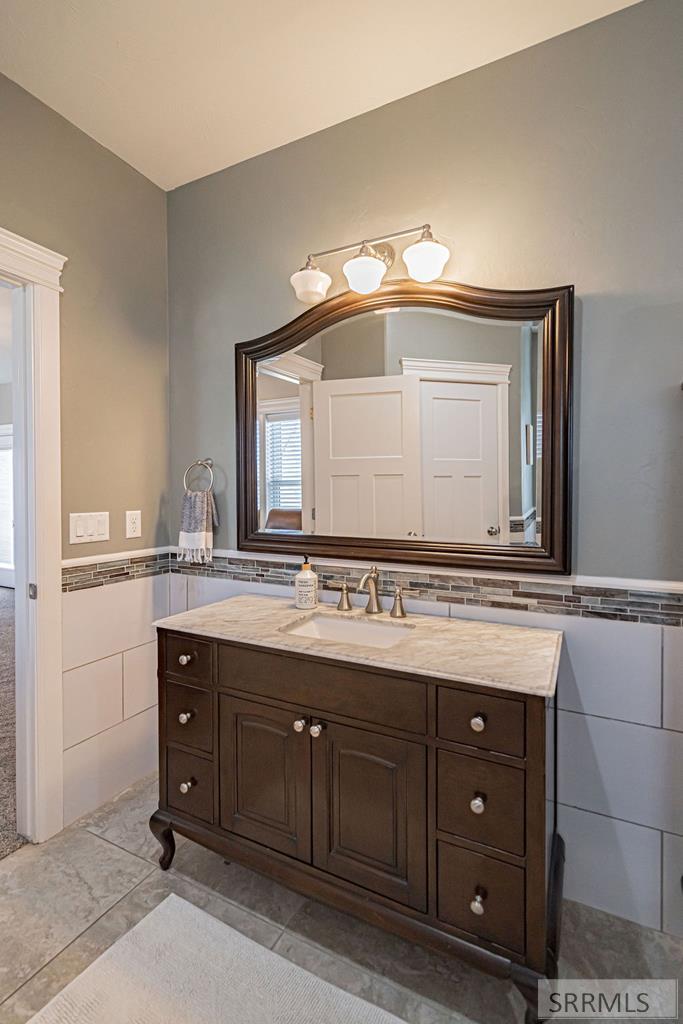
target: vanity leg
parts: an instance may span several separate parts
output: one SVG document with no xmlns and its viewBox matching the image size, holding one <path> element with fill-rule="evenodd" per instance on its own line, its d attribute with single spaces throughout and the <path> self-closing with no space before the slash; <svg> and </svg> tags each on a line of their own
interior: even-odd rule
<svg viewBox="0 0 683 1024">
<path fill-rule="evenodd" d="M 166 820 L 159 816 L 157 811 L 150 818 L 149 826 L 153 834 L 162 847 L 162 852 L 159 858 L 159 863 L 162 870 L 168 870 L 170 867 L 175 854 L 176 845 L 172 829 Z"/>
<path fill-rule="evenodd" d="M 524 1024 L 543 1024 L 544 1019 L 538 1017 L 538 991 L 537 984 L 543 977 L 523 967 L 515 967 L 512 972 L 511 979 L 513 983 L 525 999 L 527 1006 L 524 1020 Z"/>
</svg>

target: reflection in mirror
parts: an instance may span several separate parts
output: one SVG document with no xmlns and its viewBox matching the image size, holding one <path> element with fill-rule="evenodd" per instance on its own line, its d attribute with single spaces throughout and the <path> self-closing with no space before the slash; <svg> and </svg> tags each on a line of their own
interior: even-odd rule
<svg viewBox="0 0 683 1024">
<path fill-rule="evenodd" d="M 542 324 L 473 318 L 444 309 L 411 307 L 359 314 L 334 325 L 295 350 L 257 364 L 257 490 L 260 531 L 351 537 L 418 538 L 455 543 L 540 546 L 541 542 L 542 406 Z"/>
</svg>

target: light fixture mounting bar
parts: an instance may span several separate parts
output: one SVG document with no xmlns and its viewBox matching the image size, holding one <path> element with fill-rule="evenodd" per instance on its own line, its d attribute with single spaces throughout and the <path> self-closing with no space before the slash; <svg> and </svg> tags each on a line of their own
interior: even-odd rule
<svg viewBox="0 0 683 1024">
<path fill-rule="evenodd" d="M 307 260 L 313 260 L 358 248 L 364 245 L 370 245 L 414 234 L 422 233 L 426 230 L 431 230 L 430 224 L 424 224 L 419 226 L 371 238 L 362 239 L 353 243 L 332 248 L 327 250 L 309 254 Z"/>
</svg>

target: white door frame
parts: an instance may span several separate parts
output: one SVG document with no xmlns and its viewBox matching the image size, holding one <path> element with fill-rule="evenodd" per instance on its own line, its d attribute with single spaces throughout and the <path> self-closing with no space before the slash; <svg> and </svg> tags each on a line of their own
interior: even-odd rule
<svg viewBox="0 0 683 1024">
<path fill-rule="evenodd" d="M 66 257 L 0 228 L 0 277 L 18 286 L 13 295 L 13 371 L 15 451 L 14 465 L 15 508 L 17 793 L 17 825 L 19 832 L 35 842 L 42 842 L 63 828 L 62 611 L 61 576 L 60 336 L 59 317 L 60 278 Z M 37 600 L 28 599 L 29 584 L 37 587 Z"/>
<path fill-rule="evenodd" d="M 421 381 L 469 383 L 494 385 L 496 389 L 497 404 L 498 482 L 498 524 L 500 528 L 498 543 L 508 545 L 510 538 L 509 464 L 509 446 L 508 413 L 511 364 L 484 363 L 401 357 L 400 362 L 403 374 L 418 376 Z"/>
</svg>

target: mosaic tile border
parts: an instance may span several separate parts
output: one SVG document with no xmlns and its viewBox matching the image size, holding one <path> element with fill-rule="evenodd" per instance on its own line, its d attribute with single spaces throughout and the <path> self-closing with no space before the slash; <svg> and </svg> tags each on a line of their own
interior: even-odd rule
<svg viewBox="0 0 683 1024">
<path fill-rule="evenodd" d="M 401 585 L 407 598 L 469 606 L 500 608 L 531 612 L 683 627 L 683 592 L 631 590 L 613 587 L 584 586 L 562 581 L 534 581 L 491 577 L 394 570 L 381 572 L 380 591 L 383 595 L 391 595 L 396 584 Z M 193 565 L 178 563 L 175 554 L 160 554 L 63 568 L 62 589 L 67 592 L 168 572 L 262 584 L 292 586 L 298 566 L 290 562 L 232 557 L 216 557 L 211 565 Z M 323 590 L 335 590 L 345 581 L 354 593 L 365 568 L 339 565 L 321 565 L 317 567 Z"/>
<path fill-rule="evenodd" d="M 97 587 L 126 580 L 169 573 L 169 553 L 156 554 L 131 557 L 123 557 L 114 561 L 94 562 L 82 565 L 70 565 L 62 567 L 62 591 L 66 592 Z"/>
</svg>

